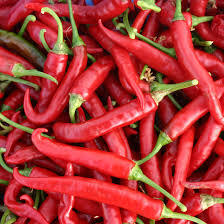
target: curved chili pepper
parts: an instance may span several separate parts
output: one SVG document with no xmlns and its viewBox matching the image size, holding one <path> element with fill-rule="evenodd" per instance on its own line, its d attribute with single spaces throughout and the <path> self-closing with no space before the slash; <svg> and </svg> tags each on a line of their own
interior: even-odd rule
<svg viewBox="0 0 224 224">
<path fill-rule="evenodd" d="M 69 110 L 70 117 L 72 122 L 74 123 L 74 115 L 77 108 L 81 106 L 83 102 L 89 99 L 93 93 L 103 82 L 110 71 L 114 66 L 114 62 L 110 56 L 106 56 L 101 58 L 94 63 L 76 79 L 70 91 Z"/>
<path fill-rule="evenodd" d="M 99 26 L 103 31 L 106 35 L 108 37 L 114 42 L 124 48 L 150 67 L 162 73 L 163 74 L 167 75 L 168 78 L 172 80 L 176 83 L 182 82 L 182 81 L 187 79 L 185 74 L 180 67 L 175 59 L 157 49 L 142 41 L 138 40 L 133 40 L 127 37 L 128 36 L 121 35 L 106 28 L 99 21 Z M 198 90 L 194 88 L 190 88 L 192 97 L 193 96 L 198 95 L 197 91 Z M 179 74 L 178 76 L 175 74 Z"/>
<path fill-rule="evenodd" d="M 136 29 L 137 32 L 140 32 L 142 28 L 147 17 L 151 11 L 152 10 L 141 10 L 136 17 L 132 25 L 132 28 Z"/>
<path fill-rule="evenodd" d="M 142 82 L 139 78 L 137 72 L 134 67 L 130 57 L 127 51 L 126 50 L 121 48 L 115 44 L 107 37 L 105 37 L 105 34 L 100 30 L 99 26 L 93 26 L 88 28 L 90 33 L 103 47 L 105 49 L 111 53 L 119 70 L 119 75 L 120 81 L 124 81 L 123 80 L 127 82 L 131 88 L 127 88 L 129 89 L 137 95 L 141 104 L 141 107 L 144 107 L 145 102 L 144 101 L 143 93 L 140 89 L 140 82 Z M 124 87 L 127 85 L 123 85 Z"/>
<path fill-rule="evenodd" d="M 27 3 L 38 2 L 40 3 L 44 1 L 45 0 L 18 0 L 17 3 L 12 6 L 8 12 L 6 17 L 2 19 L 1 18 L 0 27 L 7 30 L 11 30 L 12 28 L 12 27 L 25 18 L 30 14 L 30 10 L 24 7 L 25 4 Z"/>
<path fill-rule="evenodd" d="M 165 128 L 161 132 L 159 136 L 156 144 L 151 154 L 150 154 L 146 157 L 138 162 L 139 166 L 154 156 L 161 148 L 161 147 L 174 141 L 181 135 L 189 128 L 200 118 L 205 115 L 208 111 L 208 107 L 206 105 L 206 100 L 204 96 L 205 95 L 200 95 L 192 101 L 175 115 L 174 117 Z M 222 88 L 224 79 L 221 79 L 215 82 L 216 86 L 217 96 L 220 99 L 223 93 Z M 180 122 L 184 120 L 184 123 Z"/>
<path fill-rule="evenodd" d="M 61 197 L 61 199 L 58 208 L 58 216 L 59 222 L 63 224 L 70 223 L 76 223 L 78 224 L 79 222 L 77 214 L 72 210 L 74 206 L 75 202 L 75 196 L 67 195 L 68 194 L 63 194 Z M 74 168 L 72 164 L 68 162 L 65 174 L 65 176 L 74 176 Z"/>
<path fill-rule="evenodd" d="M 79 37 L 77 28 L 71 12 L 71 18 L 70 18 L 72 26 L 73 32 L 73 37 L 72 41 L 73 49 L 73 55 L 74 53 L 73 59 L 69 66 L 67 73 L 64 77 L 60 85 L 57 89 L 46 110 L 42 113 L 38 113 L 33 110 L 30 100 L 29 94 L 29 90 L 26 92 L 24 100 L 24 110 L 29 120 L 37 124 L 42 124 L 49 123 L 53 121 L 61 114 L 65 107 L 68 102 L 69 98 L 68 94 L 72 86 L 74 81 L 79 74 L 85 69 L 87 62 L 87 54 L 85 45 L 81 38 Z M 69 7 L 70 12 L 72 7 Z"/>
<path fill-rule="evenodd" d="M 15 110 L 20 106 L 21 106 L 23 101 L 24 95 L 24 93 L 20 90 L 16 89 L 18 90 L 15 90 L 5 99 L 3 105 L 2 103 L 1 111 L 11 110 Z"/>
<path fill-rule="evenodd" d="M 141 158 L 143 158 L 149 154 L 153 148 L 153 146 L 155 143 L 154 123 L 155 113 L 153 112 L 146 117 L 140 121 L 139 133 L 140 137 L 140 146 Z M 158 157 L 154 156 L 151 160 L 141 166 L 144 174 L 155 182 L 162 187 L 162 180 L 159 165 Z M 146 189 L 148 194 L 150 197 L 159 198 L 163 198 L 163 196 L 160 192 L 153 188 L 146 185 Z"/>
<path fill-rule="evenodd" d="M 33 145 L 31 146 L 24 147 L 19 150 L 11 155 L 7 157 L 5 157 L 5 161 L 9 164 L 23 164 L 32 160 L 36 159 L 40 159 L 44 158 L 44 155 L 40 153 L 36 149 Z"/>
<path fill-rule="evenodd" d="M 109 20 L 119 15 L 127 9 L 129 5 L 129 0 L 105 0 L 94 6 L 88 6 L 72 5 L 73 12 L 76 22 L 80 24 L 93 24 L 97 23 L 98 19 L 103 19 L 101 20 L 105 21 Z M 41 11 L 41 7 L 46 7 L 50 8 L 56 12 L 59 17 L 69 17 L 69 10 L 67 4 L 56 4 L 52 5 L 48 4 L 33 3 L 29 3 L 25 5 L 26 8 L 31 9 L 35 11 Z"/>
<path fill-rule="evenodd" d="M 178 200 L 181 200 L 182 197 L 184 192 L 184 187 L 182 183 L 187 180 L 187 176 L 188 168 L 191 162 L 191 156 L 193 147 L 195 131 L 195 129 L 193 126 L 185 132 L 180 138 L 178 144 L 178 146 L 176 158 L 175 171 L 174 177 L 171 194 Z M 175 210 L 176 206 L 176 205 L 171 202 L 173 201 L 168 201 L 167 205 L 171 210 Z"/>
<path fill-rule="evenodd" d="M 213 81 L 211 77 L 207 71 L 200 63 L 194 53 L 190 30 L 187 25 L 181 12 L 181 2 L 177 1 L 176 10 L 173 22 L 171 26 L 171 30 L 178 61 L 182 68 L 186 70 L 191 78 L 192 77 L 197 78 L 199 82 L 198 86 L 203 94 L 205 95 L 208 101 L 209 110 L 211 114 L 218 123 L 223 124 L 224 120 L 220 103 L 215 93 L 215 86 Z M 191 65 L 189 68 L 189 64 Z"/>
<path fill-rule="evenodd" d="M 196 144 L 193 149 L 191 157 L 191 162 L 189 166 L 188 175 L 189 176 L 203 164 L 208 158 L 211 155 L 213 147 L 214 147 L 222 130 L 223 126 L 219 124 L 210 116 L 203 129 L 203 131 L 200 136 Z M 220 98 L 223 106 L 224 98 Z"/>
<path fill-rule="evenodd" d="M 209 24 L 207 23 L 201 23 L 203 24 L 199 24 L 196 28 L 198 34 L 205 40 L 213 41 L 214 45 L 215 45 L 223 49 L 224 49 L 224 42 L 223 38 L 220 38 L 211 31 L 211 28 Z M 206 8 L 208 1 L 209 0 L 195 0 L 197 1 L 192 1 L 190 4 L 190 12 L 195 15 L 198 16 L 204 16 L 205 14 Z"/>
<path fill-rule="evenodd" d="M 89 36 L 87 35 L 80 35 L 80 36 L 83 40 L 87 47 L 87 52 L 90 54 L 102 53 L 104 51 L 103 48 L 100 47 L 96 41 Z"/>
</svg>

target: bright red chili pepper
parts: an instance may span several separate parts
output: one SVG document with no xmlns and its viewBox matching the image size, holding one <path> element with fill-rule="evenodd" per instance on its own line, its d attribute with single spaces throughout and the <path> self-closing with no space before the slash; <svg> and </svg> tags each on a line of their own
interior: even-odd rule
<svg viewBox="0 0 224 224">
<path fill-rule="evenodd" d="M 200 63 L 197 58 L 195 54 L 190 31 L 184 19 L 183 15 L 181 11 L 181 2 L 177 1 L 176 8 L 175 16 L 171 26 L 172 38 L 173 38 L 174 46 L 179 63 L 184 70 L 188 73 L 189 77 L 196 78 L 199 82 L 198 87 L 208 100 L 207 105 L 208 103 L 209 110 L 214 119 L 221 124 L 223 124 L 224 120 L 220 103 L 215 92 L 215 86 L 213 81 L 211 77 L 207 71 Z"/>
<path fill-rule="evenodd" d="M 132 25 L 133 28 L 136 29 L 137 32 L 140 32 L 144 24 L 147 17 L 151 11 L 152 10 L 141 10 L 136 17 Z"/>
<path fill-rule="evenodd" d="M 104 27 L 101 22 L 99 22 L 99 26 L 103 31 L 106 35 L 108 37 L 115 43 L 126 49 L 127 51 L 132 53 L 134 55 L 140 60 L 146 64 L 150 67 L 163 74 L 167 75 L 168 78 L 176 82 L 177 83 L 181 82 L 187 79 L 185 74 L 180 67 L 175 59 L 157 49 L 146 43 L 142 41 L 138 40 L 133 40 L 128 37 L 112 31 Z M 188 92 L 192 97 L 192 98 L 196 95 L 198 95 L 198 92 L 196 88 L 191 88 Z"/>
<path fill-rule="evenodd" d="M 224 149 L 223 151 L 224 147 L 223 149 L 224 145 L 224 141 L 220 138 L 219 137 L 214 148 L 214 152 L 218 154 L 220 156 L 224 156 Z"/>
<path fill-rule="evenodd" d="M 66 194 L 62 194 L 61 197 L 58 208 L 58 216 L 59 222 L 63 224 L 70 223 L 79 223 L 79 220 L 77 215 L 75 211 L 72 210 L 74 206 L 75 202 L 75 196 L 68 195 Z M 68 162 L 67 167 L 65 172 L 65 176 L 74 176 L 74 168 L 72 164 Z"/>
<path fill-rule="evenodd" d="M 5 11 L 6 9 L 5 15 L 2 19 L 1 17 L 0 26 L 0 27 L 7 30 L 11 30 L 17 23 L 21 21 L 25 18 L 30 14 L 31 10 L 28 9 L 24 7 L 25 4 L 32 3 L 37 2 L 35 3 L 40 3 L 44 1 L 45 0 L 19 0 L 11 7 L 9 8 L 11 9 L 5 8 Z"/>
<path fill-rule="evenodd" d="M 128 90 L 135 94 L 138 97 L 141 104 L 141 107 L 144 107 L 145 102 L 144 99 L 143 94 L 140 88 L 140 83 L 143 81 L 140 81 L 137 72 L 134 67 L 128 52 L 124 49 L 121 48 L 115 44 L 107 37 L 105 35 L 100 29 L 99 26 L 90 26 L 89 29 L 90 34 L 102 45 L 104 49 L 111 53 L 119 70 L 119 77 L 121 82 L 125 89 L 126 85 L 125 84 L 125 82 L 132 88 L 128 88 Z"/>
<path fill-rule="evenodd" d="M 187 180 L 188 169 L 191 162 L 191 157 L 194 141 L 195 129 L 193 126 L 185 132 L 180 138 L 178 144 L 175 167 L 175 171 L 172 188 L 171 193 L 177 200 L 181 200 L 182 197 L 184 193 L 184 187 L 182 183 Z M 176 205 L 171 201 L 168 201 L 167 207 L 168 206 L 173 212 L 176 208 Z"/>
<path fill-rule="evenodd" d="M 21 148 L 17 151 L 11 155 L 7 157 L 5 157 L 5 161 L 9 164 L 23 164 L 32 160 L 37 159 L 41 159 L 45 157 L 45 156 L 38 151 L 36 150 L 35 146 L 31 145 L 32 146 L 29 146 Z"/>
<path fill-rule="evenodd" d="M 119 15 L 127 9 L 129 5 L 129 0 L 105 0 L 94 6 L 87 6 L 73 5 L 72 7 L 74 16 L 77 23 L 82 24 L 93 24 L 97 23 L 98 19 L 103 19 L 101 20 L 105 21 L 109 20 Z M 52 9 L 61 17 L 66 16 L 64 17 L 69 17 L 69 13 L 68 6 L 67 4 L 53 4 L 55 5 L 47 4 L 34 3 L 30 3 L 25 5 L 26 8 L 31 9 L 37 11 L 41 11 L 42 6 L 43 7 L 47 7 Z"/>
<path fill-rule="evenodd" d="M 68 102 L 68 94 L 72 86 L 74 81 L 79 74 L 85 69 L 87 62 L 87 55 L 86 48 L 83 41 L 81 39 L 78 34 L 77 28 L 74 20 L 71 16 L 71 21 L 73 32 L 73 38 L 72 42 L 73 48 L 73 55 L 74 53 L 73 59 L 69 66 L 67 73 L 64 77 L 60 85 L 57 89 L 46 110 L 42 113 L 38 113 L 33 110 L 30 100 L 29 94 L 29 90 L 26 92 L 24 100 L 24 109 L 28 119 L 34 123 L 39 124 L 44 124 L 49 123 L 53 121 L 61 114 L 65 107 Z M 69 7 L 69 8 L 71 12 L 71 7 Z"/>
<path fill-rule="evenodd" d="M 143 158 L 149 154 L 153 148 L 153 147 L 155 143 L 155 138 L 154 125 L 155 113 L 153 112 L 146 117 L 140 121 L 139 133 L 141 158 Z M 153 158 L 142 165 L 142 169 L 144 174 L 155 182 L 162 187 L 162 181 L 159 164 L 158 156 L 154 156 Z M 146 188 L 147 192 L 150 197 L 159 198 L 163 198 L 163 196 L 160 192 L 153 188 L 149 186 L 146 186 Z"/>
</svg>

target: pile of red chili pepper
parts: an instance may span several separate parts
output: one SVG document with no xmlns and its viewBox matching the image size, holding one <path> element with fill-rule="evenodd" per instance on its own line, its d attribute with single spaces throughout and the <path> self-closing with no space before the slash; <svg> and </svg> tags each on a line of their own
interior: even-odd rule
<svg viewBox="0 0 224 224">
<path fill-rule="evenodd" d="M 95 0 L 91 1 L 79 0 L 0 0 L 0 208 L 0 224 L 35 224 L 104 224 L 186 224 L 195 223 L 224 224 L 224 135 L 223 131 L 224 115 L 224 0 Z"/>
</svg>

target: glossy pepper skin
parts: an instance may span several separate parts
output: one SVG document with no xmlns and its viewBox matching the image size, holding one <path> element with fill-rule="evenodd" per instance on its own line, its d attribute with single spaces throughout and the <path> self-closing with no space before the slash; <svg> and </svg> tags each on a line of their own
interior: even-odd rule
<svg viewBox="0 0 224 224">
<path fill-rule="evenodd" d="M 55 123 L 53 126 L 53 130 L 55 135 L 57 139 L 62 139 L 67 142 L 81 142 L 90 140 L 114 130 L 114 129 L 128 125 L 137 121 L 141 119 L 157 109 L 157 106 L 155 102 L 149 94 L 145 94 L 145 99 L 146 103 L 144 109 L 141 109 L 137 100 L 133 100 L 129 103 L 116 108 L 112 111 L 107 112 L 106 114 L 100 117 L 91 119 L 91 120 L 79 124 L 61 123 Z"/>
<path fill-rule="evenodd" d="M 125 11 L 128 8 L 130 0 L 105 0 L 94 6 L 85 6 L 75 5 L 75 3 L 72 7 L 75 20 L 78 24 L 93 24 L 97 23 L 98 19 L 103 19 L 101 20 L 105 21 L 109 20 L 119 15 Z M 35 11 L 40 11 L 42 7 L 48 7 L 52 9 L 57 13 L 59 17 L 69 17 L 69 10 L 67 4 L 55 4 L 53 5 L 49 4 L 32 3 L 24 5 L 26 8 L 31 9 Z"/>
<path fill-rule="evenodd" d="M 148 218 L 156 220 L 160 219 L 164 205 L 162 201 L 157 199 L 153 199 L 142 193 L 135 191 L 131 190 L 130 188 L 93 179 L 80 177 L 72 177 L 42 178 L 28 178 L 21 176 L 15 167 L 14 173 L 14 177 L 19 183 L 36 189 L 36 188 L 44 190 L 58 192 L 67 194 L 72 195 L 80 196 L 80 197 L 105 203 L 128 209 L 141 215 Z M 88 188 L 88 192 L 84 189 Z"/>
<path fill-rule="evenodd" d="M 62 81 L 59 87 L 56 91 L 53 97 L 46 110 L 42 113 L 38 113 L 33 110 L 30 100 L 29 91 L 26 92 L 24 100 L 24 109 L 27 116 L 30 121 L 39 125 L 49 123 L 55 120 L 62 112 L 68 102 L 68 94 L 73 83 L 77 76 L 85 69 L 87 62 L 87 56 L 86 47 L 82 45 L 83 46 L 78 46 L 74 48 L 73 49 L 74 56 L 72 61 L 67 72 Z"/>
</svg>

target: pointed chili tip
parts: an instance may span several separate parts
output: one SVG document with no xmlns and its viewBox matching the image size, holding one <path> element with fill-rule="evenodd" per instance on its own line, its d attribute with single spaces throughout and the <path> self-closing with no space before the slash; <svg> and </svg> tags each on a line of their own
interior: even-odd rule
<svg viewBox="0 0 224 224">
<path fill-rule="evenodd" d="M 34 139 L 38 137 L 39 138 L 40 138 L 42 133 L 45 133 L 49 131 L 45 128 L 38 128 L 34 130 L 32 134 L 32 135 L 31 139 L 32 137 L 32 142 L 36 140 Z"/>
</svg>

